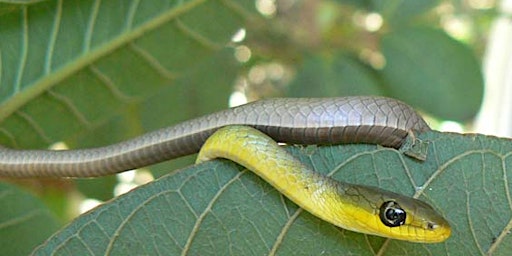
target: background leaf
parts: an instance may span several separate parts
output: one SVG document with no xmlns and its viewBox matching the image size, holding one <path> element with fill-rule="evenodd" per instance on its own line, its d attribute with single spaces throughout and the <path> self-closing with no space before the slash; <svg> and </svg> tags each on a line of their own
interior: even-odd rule
<svg viewBox="0 0 512 256">
<path fill-rule="evenodd" d="M 381 73 L 393 95 L 407 102 L 414 102 L 420 108 L 439 118 L 460 121 L 466 121 L 478 111 L 483 95 L 483 79 L 479 65 L 476 61 L 467 47 L 447 36 L 444 32 L 427 28 L 412 28 L 388 34 L 383 38 L 381 48 L 387 63 Z M 454 106 L 452 102 L 459 102 Z"/>
<path fill-rule="evenodd" d="M 0 211 L 0 246 L 2 254 L 7 255 L 26 255 L 30 253 L 34 247 L 40 244 L 50 235 L 58 229 L 60 225 L 58 221 L 49 209 L 45 205 L 45 204 L 35 197 L 11 185 L 0 183 L 0 200 L 2 204 Z"/>
<path fill-rule="evenodd" d="M 387 20 L 392 27 L 409 26 L 411 23 L 411 19 L 416 18 L 417 16 L 424 15 L 428 11 L 438 5 L 442 1 L 436 0 L 425 0 L 411 1 L 393 0 L 389 1 L 383 0 L 372 0 L 372 11 L 382 14 L 385 20 Z"/>
<path fill-rule="evenodd" d="M 155 182 L 138 189 L 82 216 L 54 236 L 38 250 L 38 254 L 68 254 L 85 250 L 95 254 L 180 254 L 185 251 L 191 255 L 224 255 L 228 254 L 245 255 L 265 255 L 275 250 L 280 255 L 296 254 L 313 255 L 355 254 L 360 255 L 383 253 L 387 255 L 406 254 L 410 255 L 479 254 L 505 255 L 512 250 L 509 233 L 512 227 L 512 221 L 510 185 L 512 177 L 509 173 L 512 144 L 510 140 L 478 135 L 462 135 L 431 132 L 420 135 L 420 139 L 430 142 L 427 161 L 420 162 L 404 156 L 396 150 L 372 145 L 355 145 L 297 148 L 290 148 L 291 152 L 319 172 L 332 174 L 335 179 L 361 184 L 376 185 L 383 188 L 419 198 L 430 203 L 444 215 L 452 225 L 453 233 L 447 242 L 436 244 L 417 244 L 364 235 L 340 229 L 320 220 L 292 204 L 265 182 L 249 171 L 241 171 L 233 163 L 226 161 L 214 161 L 184 169 L 172 175 L 165 176 Z M 487 207 L 492 201 L 493 207 Z"/>
<path fill-rule="evenodd" d="M 222 47 L 235 31 L 242 26 L 240 16 L 226 5 L 216 1 L 189 1 L 180 5 L 170 4 L 164 1 L 143 2 L 109 1 L 100 3 L 93 1 L 47 1 L 34 5 L 12 6 L 14 11 L 4 14 L 0 20 L 0 28 L 13 33 L 0 33 L 0 45 L 3 68 L 0 83 L 1 116 L 5 117 L 0 126 L 0 140 L 3 145 L 22 148 L 36 148 L 45 147 L 56 141 L 65 141 L 69 147 L 87 147 L 109 144 L 198 115 L 226 107 L 237 67 L 231 51 Z M 87 180 L 79 182 L 81 190 L 85 195 L 100 199 L 110 199 L 116 180 L 113 176 L 98 180 Z M 211 78 L 220 72 L 226 74 L 220 79 Z M 167 114 L 173 109 L 186 109 L 186 111 L 173 111 L 172 115 Z"/>
<path fill-rule="evenodd" d="M 322 97 L 332 95 L 383 95 L 380 83 L 377 79 L 376 73 L 355 58 L 344 54 L 335 54 L 327 58 L 320 56 L 311 56 L 305 59 L 297 72 L 297 76 L 289 86 L 289 95 L 293 97 Z"/>
<path fill-rule="evenodd" d="M 13 33 L 0 33 L 0 46 L 2 53 L 2 71 L 0 93 L 3 119 L 0 140 L 5 145 L 19 147 L 43 147 L 54 141 L 67 140 L 98 129 L 115 115 L 129 117 L 123 120 L 127 130 L 120 136 L 101 137 L 87 142 L 96 145 L 110 143 L 122 137 L 143 132 L 143 127 L 128 125 L 138 118 L 137 111 L 144 102 L 164 88 L 188 79 L 197 65 L 219 51 L 242 24 L 239 14 L 220 1 L 195 1 L 175 5 L 165 2 L 127 1 L 47 1 L 34 5 L 14 6 L 17 10 L 4 15 L 0 21 L 0 28 Z M 188 98 L 181 97 L 175 106 L 183 106 Z M 217 104 L 218 109 L 226 106 Z M 214 83 L 205 86 L 218 86 Z M 51 125 L 57 121 L 59 126 Z M 218 88 L 230 88 L 225 85 Z"/>
</svg>

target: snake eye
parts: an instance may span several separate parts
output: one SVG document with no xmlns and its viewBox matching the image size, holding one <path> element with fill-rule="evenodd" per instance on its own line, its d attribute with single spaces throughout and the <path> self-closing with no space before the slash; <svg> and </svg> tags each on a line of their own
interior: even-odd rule
<svg viewBox="0 0 512 256">
<path fill-rule="evenodd" d="M 406 216 L 406 212 L 399 206 L 399 204 L 393 201 L 386 201 L 381 205 L 379 215 L 381 220 L 384 225 L 391 227 L 396 227 L 401 225 L 405 223 Z"/>
</svg>

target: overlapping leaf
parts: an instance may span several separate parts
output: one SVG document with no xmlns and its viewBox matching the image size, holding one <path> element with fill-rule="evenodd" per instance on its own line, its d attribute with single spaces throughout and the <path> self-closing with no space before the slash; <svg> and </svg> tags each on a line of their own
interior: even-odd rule
<svg viewBox="0 0 512 256">
<path fill-rule="evenodd" d="M 138 134 L 148 128 L 154 130 L 156 125 L 148 124 L 144 127 L 133 127 L 128 124 L 139 118 L 136 112 L 144 102 L 167 87 L 178 86 L 180 79 L 184 80 L 198 64 L 208 60 L 224 47 L 236 30 L 243 26 L 244 2 L 191 0 L 187 1 L 76 1 L 53 0 L 40 2 L 30 5 L 2 5 L 3 11 L 0 21 L 0 68 L 0 116 L 1 120 L 0 141 L 3 145 L 26 148 L 45 147 L 50 143 L 62 140 L 70 141 L 74 138 L 93 131 L 116 116 L 129 117 L 120 124 L 131 128 L 111 138 L 100 137 L 88 142 L 95 145 L 109 143 L 132 134 Z M 187 104 L 187 98 L 181 95 L 172 103 L 177 107 Z M 223 93 L 225 100 L 231 85 L 226 83 L 215 91 Z M 197 87 L 192 83 L 189 87 L 199 91 L 217 84 L 207 84 Z M 221 101 L 217 101 L 216 109 L 226 107 Z M 218 60 L 225 65 L 229 60 Z M 210 74 L 207 68 L 203 73 Z M 167 124 L 174 123 L 171 118 Z M 51 125 L 58 122 L 59 126 Z"/>
<path fill-rule="evenodd" d="M 195 116 L 226 107 L 228 99 L 237 70 L 232 52 L 224 46 L 241 26 L 251 9 L 246 2 L 216 1 L 74 1 L 52 0 L 48 1 L 36 1 L 29 5 L 0 4 L 0 130 L 0 145 L 18 148 L 45 148 L 55 141 L 64 141 L 72 148 L 106 145 Z M 110 177 L 108 181 L 85 181 L 82 192 L 94 198 L 106 199 L 111 197 L 112 186 L 103 186 L 102 190 L 90 183 L 115 184 L 115 178 Z"/>
<path fill-rule="evenodd" d="M 57 231 L 59 224 L 57 220 L 46 206 L 36 198 L 28 193 L 19 189 L 12 185 L 0 183 L 0 200 L 2 203 L 0 210 L 0 243 L 1 253 L 5 255 L 25 255 L 31 252 L 34 247 L 46 240 L 48 236 Z"/>
<path fill-rule="evenodd" d="M 427 162 L 420 162 L 404 156 L 396 150 L 370 145 L 353 145 L 311 148 L 292 148 L 291 152 L 320 172 L 331 174 L 334 178 L 354 183 L 375 185 L 404 194 L 414 196 L 430 203 L 448 219 L 452 226 L 453 232 L 451 238 L 444 243 L 434 244 L 417 244 L 364 235 L 336 228 L 301 210 L 285 199 L 269 185 L 247 170 L 240 171 L 235 164 L 225 161 L 218 161 L 187 168 L 134 191 L 94 210 L 78 219 L 53 237 L 36 252 L 41 255 L 48 254 L 68 255 L 78 251 L 87 251 L 93 254 L 157 254 L 174 255 L 178 254 L 201 255 L 263 255 L 275 253 L 281 255 L 299 254 L 312 255 L 371 255 L 379 253 L 386 255 L 438 255 L 453 254 L 476 255 L 484 254 L 505 255 L 511 250 L 512 204 L 510 191 L 512 162 L 511 158 L 512 144 L 510 140 L 478 135 L 460 135 L 431 132 L 419 137 L 430 143 Z"/>
</svg>

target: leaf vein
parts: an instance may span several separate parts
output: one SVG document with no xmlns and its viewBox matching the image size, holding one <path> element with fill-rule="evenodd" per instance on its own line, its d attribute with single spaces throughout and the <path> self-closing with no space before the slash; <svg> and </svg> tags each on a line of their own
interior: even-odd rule
<svg viewBox="0 0 512 256">
<path fill-rule="evenodd" d="M 93 223 L 97 221 L 93 220 L 89 220 L 82 225 L 71 235 L 67 237 L 63 240 L 57 245 L 56 245 L 54 250 L 53 248 L 53 252 L 57 252 L 62 248 L 67 249 L 67 247 L 65 247 L 68 242 L 74 239 L 77 239 L 83 244 L 80 234 L 84 229 Z M 43 247 L 43 245 L 38 246 L 41 247 Z"/>
<path fill-rule="evenodd" d="M 46 143 L 50 144 L 52 141 L 46 134 L 41 126 L 39 126 L 35 120 L 30 116 L 26 113 L 25 113 L 20 110 L 19 110 L 15 112 L 15 114 L 22 118 L 29 126 L 33 128 L 37 135 L 38 134 Z"/>
<path fill-rule="evenodd" d="M 508 223 L 505 227 L 496 238 L 491 245 L 487 251 L 487 255 L 492 255 L 498 247 L 503 241 L 505 237 L 511 233 L 512 227 L 512 219 L 510 219 Z M 507 170 L 505 163 L 505 159 L 510 156 L 512 152 L 509 152 L 502 160 L 502 165 L 504 185 L 507 199 L 508 201 L 509 207 L 512 211 L 512 202 L 508 183 Z"/>
<path fill-rule="evenodd" d="M 91 127 L 91 124 L 83 114 L 78 109 L 74 103 L 66 96 L 58 93 L 52 90 L 48 90 L 47 92 L 49 96 L 53 98 L 57 101 L 61 103 L 76 117 L 78 121 L 84 125 L 89 128 Z"/>
<path fill-rule="evenodd" d="M 475 150 L 471 151 L 468 151 L 458 155 L 457 156 L 452 158 L 441 165 L 439 165 L 439 167 L 422 186 L 418 189 L 413 197 L 416 198 L 423 194 L 424 190 L 442 173 L 450 166 L 455 163 L 459 161 L 465 157 L 474 154 L 480 154 L 489 153 L 494 154 L 496 153 L 491 150 Z"/>
<path fill-rule="evenodd" d="M 364 236 L 366 244 L 370 251 L 371 251 L 372 255 L 376 255 L 374 248 L 373 248 L 371 243 L 369 239 L 370 236 L 365 234 Z M 385 241 L 384 243 L 386 243 Z"/>
<path fill-rule="evenodd" d="M 22 10 L 22 26 L 21 35 L 22 39 L 20 56 L 20 60 L 17 73 L 16 78 L 14 89 L 14 94 L 15 94 L 20 91 L 21 87 L 21 81 L 23 77 L 25 66 L 26 68 L 26 64 L 28 53 L 28 15 L 27 6 L 23 6 L 21 10 Z"/>
<path fill-rule="evenodd" d="M 2 71 L 3 73 L 2 69 L 2 65 L 3 61 L 2 56 L 2 52 L 0 48 L 0 87 L 2 84 Z"/>
<path fill-rule="evenodd" d="M 286 201 L 287 200 L 285 196 L 283 194 L 279 193 L 280 195 L 280 201 L 283 207 L 283 209 L 287 217 L 290 218 L 291 216 L 291 214 L 287 206 Z"/>
<path fill-rule="evenodd" d="M 89 69 L 111 93 L 112 95 L 121 101 L 127 103 L 135 101 L 135 97 L 132 97 L 125 94 L 120 90 L 119 89 L 117 85 L 105 74 L 99 70 L 96 66 L 92 65 L 88 67 L 90 68 Z"/>
<path fill-rule="evenodd" d="M 85 54 L 90 51 L 90 49 L 92 41 L 92 37 L 94 30 L 95 23 L 97 19 L 97 16 L 99 11 L 99 7 L 101 4 L 101 0 L 95 0 L 93 4 L 93 6 L 92 11 L 90 15 L 88 24 L 87 29 L 85 34 L 83 50 L 83 54 Z"/>
<path fill-rule="evenodd" d="M 178 194 L 181 198 L 185 204 L 186 206 L 194 216 L 194 217 L 198 218 L 198 216 L 196 212 L 185 197 L 181 192 L 181 191 L 178 190 L 177 192 Z"/>
<path fill-rule="evenodd" d="M 105 255 L 110 255 L 112 250 L 114 249 L 114 243 L 116 240 L 121 234 L 121 230 L 127 226 L 134 215 L 145 208 L 147 203 L 154 199 L 159 197 L 160 196 L 165 195 L 169 193 L 174 193 L 177 191 L 169 190 L 166 190 L 153 194 L 147 198 L 131 210 L 131 212 L 125 216 L 124 216 L 120 213 L 118 213 L 119 217 L 123 220 L 122 221 L 114 232 L 109 242 L 109 243 L 105 249 Z M 86 226 L 87 225 L 83 225 L 82 228 Z M 119 210 L 119 207 L 116 208 Z"/>
<path fill-rule="evenodd" d="M 152 68 L 160 75 L 166 79 L 171 80 L 175 79 L 177 75 L 172 72 L 165 67 L 153 56 L 147 51 L 139 46 L 132 42 L 132 43 L 129 44 L 129 49 L 130 49 L 143 59 Z"/>
<path fill-rule="evenodd" d="M 334 169 L 325 175 L 329 177 L 337 173 L 341 170 L 341 168 L 345 166 L 351 162 L 358 159 L 359 158 L 366 155 L 373 155 L 374 153 L 375 152 L 371 152 L 367 151 L 368 152 L 363 152 L 355 154 L 346 159 L 333 168 Z"/>
<path fill-rule="evenodd" d="M 497 236 L 495 240 L 489 248 L 486 255 L 493 255 L 493 254 L 501 243 L 502 243 L 507 235 L 510 235 L 512 228 L 512 219 L 510 219 L 508 223 L 501 233 Z"/>
<path fill-rule="evenodd" d="M 31 211 L 19 216 L 15 218 L 10 219 L 1 223 L 0 224 L 0 230 L 19 224 L 27 221 L 34 218 L 39 215 L 42 215 L 43 213 L 44 212 L 40 209 L 32 211 Z"/>
<path fill-rule="evenodd" d="M 97 220 L 95 220 L 90 223 L 96 223 L 96 225 L 100 231 L 104 234 L 104 236 L 108 238 L 109 236 L 108 232 L 104 229 L 102 225 L 100 223 L 99 224 Z"/>
<path fill-rule="evenodd" d="M 140 0 L 133 0 L 131 3 L 126 20 L 125 31 L 129 31 L 132 30 L 133 22 L 136 12 L 140 2 Z"/>
<path fill-rule="evenodd" d="M 276 239 L 268 255 L 271 256 L 276 255 L 276 253 L 279 248 L 282 244 L 286 234 L 287 234 L 290 229 L 292 225 L 299 216 L 303 211 L 303 209 L 299 207 L 295 212 L 287 221 L 276 238 Z"/>
<path fill-rule="evenodd" d="M 393 239 L 387 238 L 383 243 L 376 255 L 376 256 L 380 256 L 384 255 L 384 254 L 389 246 L 389 245 L 392 240 Z"/>
<path fill-rule="evenodd" d="M 247 170 L 242 170 L 244 171 L 241 171 L 231 179 L 222 186 L 219 190 L 214 196 L 200 215 L 193 227 L 190 233 L 181 255 L 187 255 L 187 254 L 190 249 L 192 245 L 192 243 L 198 231 L 200 226 L 205 218 L 212 208 L 215 202 L 219 199 L 222 194 L 230 185 L 236 181 L 238 181 L 243 174 L 247 172 Z"/>
<path fill-rule="evenodd" d="M 484 252 L 480 244 L 477 239 L 477 234 L 475 234 L 475 230 L 471 217 L 472 215 L 470 209 L 471 209 L 470 204 L 470 192 L 466 187 L 465 191 L 466 197 L 466 213 L 469 227 L 471 234 L 472 237 L 481 255 L 484 255 Z M 468 184 L 465 172 L 462 172 L 462 176 L 464 181 L 464 184 Z"/>
<path fill-rule="evenodd" d="M 258 16 L 253 14 L 242 7 L 234 1 L 228 0 L 221 0 L 220 3 L 221 3 L 226 7 L 231 10 L 236 14 L 243 18 L 248 18 L 246 19 L 253 20 L 261 17 Z"/>
<path fill-rule="evenodd" d="M 512 200 L 509 188 L 508 178 L 506 165 L 505 164 L 505 158 L 507 158 L 512 152 L 508 154 L 503 158 L 502 159 L 501 164 L 502 162 L 503 178 L 505 191 L 510 210 L 512 211 Z"/>
<path fill-rule="evenodd" d="M 49 74 L 51 71 L 52 67 L 52 59 L 54 54 L 56 39 L 57 41 L 57 36 L 60 29 L 60 27 L 62 16 L 62 8 L 63 0 L 58 0 L 57 3 L 57 7 L 53 24 L 52 30 L 50 34 L 50 38 L 48 47 L 46 52 L 46 56 L 44 65 L 45 74 Z"/>
<path fill-rule="evenodd" d="M 197 42 L 202 46 L 208 49 L 213 50 L 219 50 L 222 46 L 214 42 L 195 31 L 190 28 L 179 19 L 177 18 L 175 22 L 176 27 L 184 34 Z"/>
<path fill-rule="evenodd" d="M 244 217 L 246 216 L 241 215 L 243 220 L 249 224 L 256 233 L 261 243 L 265 245 L 265 247 L 269 248 L 268 244 L 266 242 L 265 237 L 262 233 L 258 227 L 259 227 L 258 223 L 255 223 L 254 220 L 247 218 Z M 254 240 L 253 238 L 252 242 L 257 243 L 259 243 Z M 231 241 L 231 237 L 229 237 L 230 239 Z"/>
<path fill-rule="evenodd" d="M 92 247 L 91 249 L 87 242 L 83 240 L 80 236 L 77 236 L 77 238 L 79 241 L 83 246 L 84 247 L 86 248 L 89 253 L 89 255 L 95 255 L 92 249 Z"/>
<path fill-rule="evenodd" d="M 169 239 L 174 242 L 174 243 L 177 248 L 181 248 L 181 246 L 174 235 L 171 232 L 170 233 L 168 228 L 164 228 L 164 230 L 168 238 Z M 168 197 L 164 197 L 164 199 L 171 207 L 172 203 L 172 202 L 169 201 Z M 181 222 L 180 220 L 175 218 L 174 221 Z M 161 222 L 165 225 L 166 222 Z"/>
<path fill-rule="evenodd" d="M 403 157 L 399 157 L 399 159 L 401 162 L 403 167 L 404 167 L 406 174 L 408 177 L 411 184 L 416 191 L 417 186 L 418 187 L 414 179 L 409 167 L 405 162 L 404 158 Z"/>
<path fill-rule="evenodd" d="M 1 127 L 0 129 L 0 133 L 4 134 L 11 142 L 11 145 L 14 147 L 18 147 L 18 145 L 14 135 L 4 127 Z"/>
</svg>

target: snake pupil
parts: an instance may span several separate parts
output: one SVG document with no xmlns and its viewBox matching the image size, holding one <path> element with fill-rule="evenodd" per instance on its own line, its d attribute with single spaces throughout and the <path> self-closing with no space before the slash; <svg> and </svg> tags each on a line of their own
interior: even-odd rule
<svg viewBox="0 0 512 256">
<path fill-rule="evenodd" d="M 405 222 L 406 216 L 406 212 L 401 208 L 399 204 L 393 201 L 386 201 L 381 205 L 380 210 L 379 216 L 383 224 L 390 227 L 396 227 L 404 224 Z"/>
</svg>

